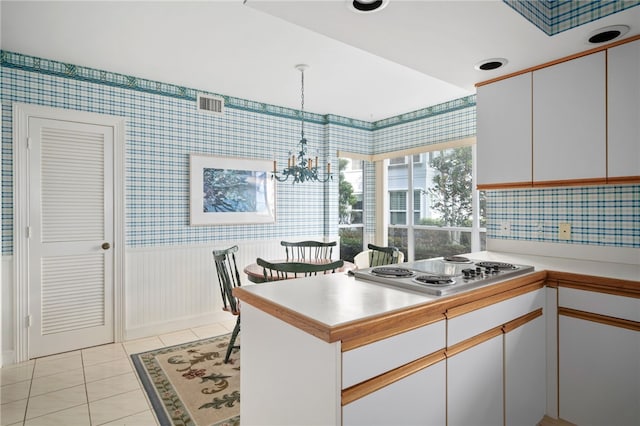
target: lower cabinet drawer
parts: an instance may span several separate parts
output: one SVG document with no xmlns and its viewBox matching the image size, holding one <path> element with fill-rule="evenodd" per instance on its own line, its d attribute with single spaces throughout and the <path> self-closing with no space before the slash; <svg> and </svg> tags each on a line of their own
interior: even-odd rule
<svg viewBox="0 0 640 426">
<path fill-rule="evenodd" d="M 538 289 L 479 309 L 473 310 L 462 315 L 449 319 L 447 326 L 448 339 L 447 343 L 449 347 L 479 334 L 492 328 L 500 326 L 516 318 L 545 306 L 545 296 L 544 289 Z"/>
<path fill-rule="evenodd" d="M 422 357 L 444 348 L 446 344 L 446 329 L 445 320 L 437 322 L 360 347 L 342 353 L 342 389 L 346 388 L 401 366 Z"/>
</svg>

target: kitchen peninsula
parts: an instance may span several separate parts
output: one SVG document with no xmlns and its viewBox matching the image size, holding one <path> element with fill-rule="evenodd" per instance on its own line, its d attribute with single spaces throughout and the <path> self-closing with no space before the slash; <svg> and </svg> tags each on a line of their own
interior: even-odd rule
<svg viewBox="0 0 640 426">
<path fill-rule="evenodd" d="M 546 415 L 580 423 L 581 415 L 593 415 L 583 403 L 591 401 L 589 393 L 574 402 L 569 395 L 580 393 L 581 379 L 563 364 L 582 366 L 582 375 L 590 379 L 592 358 L 581 365 L 575 359 L 583 350 L 598 353 L 598 348 L 584 348 L 585 341 L 575 339 L 582 334 L 602 335 L 606 345 L 615 344 L 618 350 L 604 373 L 611 374 L 612 390 L 606 380 L 601 379 L 599 395 L 616 406 L 620 422 L 639 420 L 640 338 L 640 266 L 489 252 L 469 254 L 472 259 L 534 265 L 534 272 L 447 297 L 437 297 L 366 282 L 340 274 L 248 286 L 235 290 L 242 303 L 241 383 L 243 424 L 338 424 L 469 424 L 470 418 L 477 424 L 535 424 Z M 623 377 L 615 374 L 623 368 Z M 592 337 L 585 344 L 595 344 Z M 561 404 L 558 408 L 558 388 Z"/>
</svg>

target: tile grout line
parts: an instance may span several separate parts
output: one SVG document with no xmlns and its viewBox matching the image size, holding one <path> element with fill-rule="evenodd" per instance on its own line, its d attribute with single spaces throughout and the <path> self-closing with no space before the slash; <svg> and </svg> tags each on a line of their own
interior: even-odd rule
<svg viewBox="0 0 640 426">
<path fill-rule="evenodd" d="M 80 351 L 81 363 L 82 367 L 83 381 L 85 392 L 86 401 L 87 409 L 88 416 L 89 426 L 93 426 L 93 422 L 91 414 L 91 407 L 89 403 L 89 398 L 88 394 L 87 381 L 86 375 L 85 368 L 84 354 L 82 350 Z"/>
<path fill-rule="evenodd" d="M 31 373 L 31 377 L 29 381 L 29 389 L 26 402 L 22 421 L 22 425 L 25 425 L 27 418 L 27 413 L 28 411 L 31 394 L 36 367 L 37 359 L 35 359 L 33 363 L 33 365 Z"/>
</svg>

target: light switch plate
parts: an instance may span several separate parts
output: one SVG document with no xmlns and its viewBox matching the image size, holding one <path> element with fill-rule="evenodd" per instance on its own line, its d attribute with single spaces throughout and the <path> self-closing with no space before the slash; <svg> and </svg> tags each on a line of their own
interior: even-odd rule
<svg viewBox="0 0 640 426">
<path fill-rule="evenodd" d="M 561 223 L 559 224 L 558 233 L 558 238 L 561 240 L 570 240 L 571 238 L 571 224 L 569 223 Z"/>
</svg>

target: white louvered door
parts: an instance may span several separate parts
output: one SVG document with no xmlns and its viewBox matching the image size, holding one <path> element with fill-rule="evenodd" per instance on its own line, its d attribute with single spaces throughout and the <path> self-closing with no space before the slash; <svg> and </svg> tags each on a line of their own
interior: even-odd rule
<svg viewBox="0 0 640 426">
<path fill-rule="evenodd" d="M 30 180 L 29 191 L 30 215 L 29 262 L 30 268 L 29 291 L 29 306 L 31 322 L 29 329 L 29 358 L 48 355 L 106 343 L 114 342 L 113 311 L 113 250 L 109 247 L 113 242 L 113 127 L 66 121 L 29 117 L 29 172 Z"/>
</svg>

